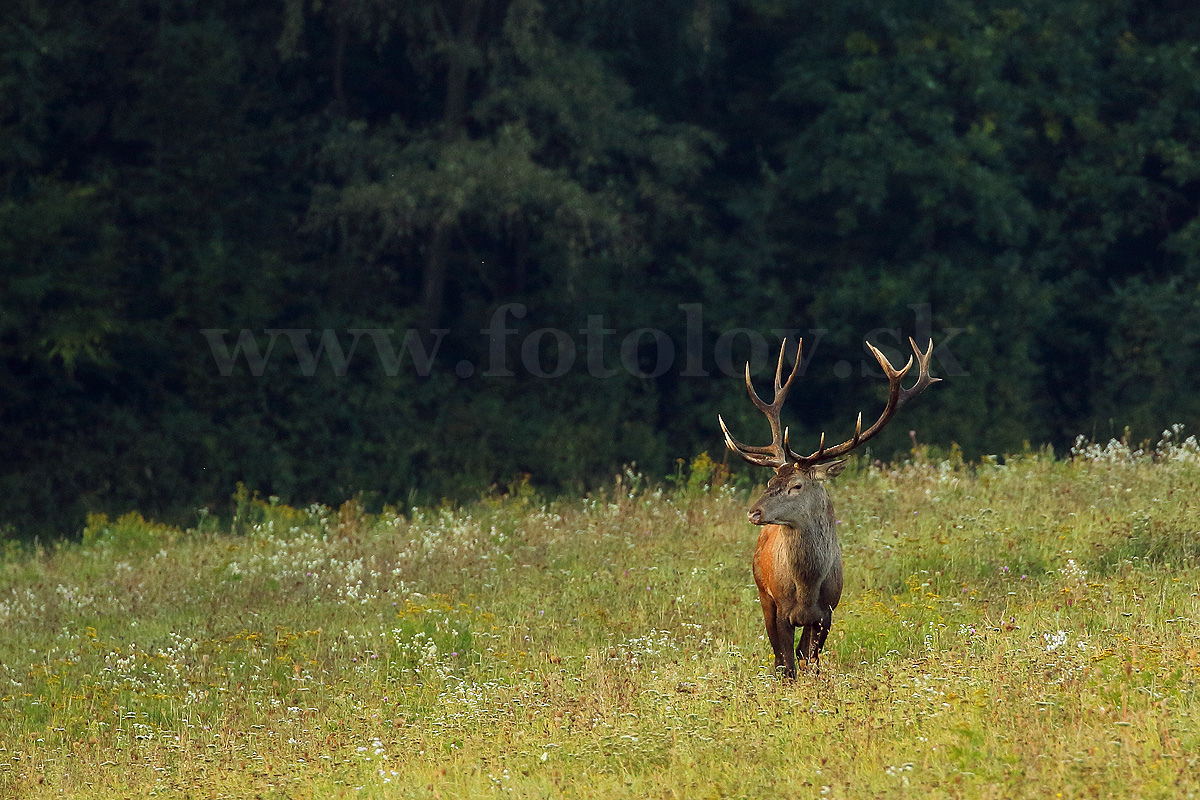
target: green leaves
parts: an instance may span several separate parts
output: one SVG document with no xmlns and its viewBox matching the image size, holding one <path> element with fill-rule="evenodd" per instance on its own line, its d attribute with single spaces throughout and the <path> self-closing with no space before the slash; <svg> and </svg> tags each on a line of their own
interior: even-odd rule
<svg viewBox="0 0 1200 800">
<path fill-rule="evenodd" d="M 1070 408 L 1065 429 L 1086 425 L 1094 407 L 1121 414 L 1108 399 L 1107 380 L 1085 365 L 1104 351 L 1063 347 L 1083 330 L 1108 328 L 1124 315 L 1121 281 L 1140 274 L 1169 294 L 1170 276 L 1192 265 L 1196 185 L 1191 141 L 1198 95 L 1196 52 L 1174 40 L 1149 41 L 1134 30 L 1134 4 L 938 3 L 933 6 L 894 2 L 811 10 L 781 62 L 780 99 L 808 121 L 779 142 L 779 201 L 770 228 L 806 232 L 786 245 L 784 261 L 814 263 L 809 276 L 824 286 L 809 308 L 867 329 L 886 307 L 888 295 L 907 301 L 924 296 L 947 326 L 968 326 L 960 347 L 988 357 L 971 359 L 972 379 L 946 383 L 947 403 L 979 392 L 972 404 L 1012 423 L 988 428 L 989 448 L 1019 447 L 1019 434 L 1062 436 L 1065 430 L 1040 431 L 1039 422 Z M 1067 358 L 1083 369 L 1066 368 L 1086 387 L 1073 400 L 1040 394 L 1038 369 L 1053 371 Z M 954 436 L 972 452 L 976 438 L 967 431 Z M 1004 337 L 982 349 L 977 336 Z M 1141 368 L 1126 360 L 1134 384 Z"/>
<path fill-rule="evenodd" d="M 541 0 L 288 0 L 282 5 L 174 4 L 155 10 L 109 0 L 53 7 L 26 4 L 0 23 L 0 449 L 15 454 L 0 470 L 0 505 L 15 518 L 83 522 L 83 511 L 181 513 L 226 496 L 237 481 L 293 501 L 463 496 L 528 473 L 539 486 L 584 488 L 634 459 L 651 475 L 720 443 L 715 414 L 743 401 L 739 384 L 718 371 L 751 355 L 742 330 L 805 338 L 810 365 L 792 408 L 795 439 L 839 433 L 883 400 L 861 343 L 935 339 L 941 384 L 872 444 L 883 458 L 910 450 L 911 440 L 960 444 L 969 457 L 1116 426 L 1148 437 L 1172 422 L 1199 423 L 1191 393 L 1200 280 L 1199 17 L 1126 0 L 1057 3 L 882 0 L 842 3 Z M 226 331 L 227 343 L 284 337 L 309 357 L 291 361 L 286 346 L 252 370 L 214 360 L 204 331 Z M 411 341 L 438 342 L 435 358 L 373 362 L 369 345 L 327 370 L 332 343 Z M 480 334 L 508 303 L 526 308 L 501 351 Z M 666 341 L 675 361 L 658 372 L 653 351 Z M 644 328 L 640 354 L 615 343 Z M 603 353 L 584 338 L 610 335 Z"/>
<path fill-rule="evenodd" d="M 22 360 L 36 359 L 53 364 L 69 377 L 81 360 L 97 364 L 109 362 L 109 343 L 121 328 L 119 298 L 115 287 L 120 274 L 115 252 L 115 231 L 104 221 L 104 206 L 96 187 L 72 185 L 52 178 L 36 180 L 24 197 L 0 201 L 0 262 L 8 265 L 0 274 L 0 349 L 5 357 Z"/>
<path fill-rule="evenodd" d="M 695 212 L 680 193 L 699 178 L 711 151 L 713 137 L 687 125 L 667 125 L 630 102 L 630 90 L 605 67 L 598 53 L 559 40 L 544 21 L 544 9 L 535 2 L 515 2 L 505 9 L 502 24 L 474 44 L 488 55 L 485 62 L 471 62 L 479 87 L 471 95 L 461 130 L 432 126 L 414 130 L 400 115 L 378 125 L 356 120 L 332 131 L 321 154 L 331 180 L 316 193 L 308 224 L 315 230 L 337 225 L 366 245 L 355 254 L 377 259 L 427 247 L 444 225 L 466 238 L 484 235 L 483 248 L 501 254 L 512 248 L 515 228 L 523 229 L 532 270 L 554 273 L 551 263 L 599 258 L 630 266 L 646 261 L 647 225 L 662 215 L 665 222 Z M 450 283 L 469 273 L 460 254 L 451 252 Z"/>
</svg>

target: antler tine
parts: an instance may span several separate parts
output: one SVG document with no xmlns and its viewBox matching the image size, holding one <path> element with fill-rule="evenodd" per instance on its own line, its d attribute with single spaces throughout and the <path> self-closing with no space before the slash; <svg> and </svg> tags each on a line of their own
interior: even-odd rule
<svg viewBox="0 0 1200 800">
<path fill-rule="evenodd" d="M 741 453 L 768 455 L 774 454 L 774 449 L 769 446 L 752 446 L 741 443 L 732 436 L 723 420 L 723 416 L 719 415 L 719 419 L 727 444 L 732 449 Z"/>
<path fill-rule="evenodd" d="M 774 390 L 777 400 L 781 389 L 781 376 L 784 363 L 784 358 L 786 346 L 786 337 L 782 342 L 778 358 L 774 381 Z M 800 362 L 799 354 L 798 352 L 797 367 Z M 791 375 L 787 383 L 791 384 Z"/>
<path fill-rule="evenodd" d="M 910 389 L 902 390 L 901 403 L 918 394 L 930 385 L 943 379 L 930 376 L 929 369 L 931 356 L 933 351 L 933 343 L 931 338 L 925 353 L 921 352 L 913 339 L 909 337 L 910 345 L 916 354 L 919 370 L 918 382 Z"/>
<path fill-rule="evenodd" d="M 762 466 L 774 466 L 775 452 L 772 447 L 763 447 L 746 445 L 733 438 L 720 414 L 719 421 L 723 431 L 727 447 L 737 453 L 745 460 L 751 463 Z"/>
<path fill-rule="evenodd" d="M 753 402 L 758 409 L 765 414 L 770 412 L 771 405 L 763 401 L 757 393 L 753 386 L 751 378 L 749 360 L 745 365 L 745 381 L 748 392 Z"/>
<path fill-rule="evenodd" d="M 910 355 L 904 367 L 897 371 L 883 353 L 868 342 L 865 343 L 880 364 L 890 381 L 895 382 L 904 377 L 912 366 L 914 356 Z M 914 350 L 916 349 L 913 343 Z"/>
<path fill-rule="evenodd" d="M 798 372 L 802 359 L 802 338 L 798 344 L 796 363 L 786 381 L 781 382 L 787 341 L 785 338 L 781 346 L 774 379 L 774 396 L 771 403 L 764 402 L 754 388 L 751 378 L 749 361 L 745 365 L 745 380 L 748 393 L 753 403 L 767 418 L 771 428 L 772 442 L 767 446 L 751 446 L 742 444 L 731 436 L 722 418 L 719 417 L 728 447 L 750 463 L 767 466 L 779 467 L 788 462 L 793 455 L 786 444 L 786 431 L 781 429 L 780 413 L 787 394 Z"/>
<path fill-rule="evenodd" d="M 775 395 L 771 404 L 771 408 L 777 418 L 788 392 L 797 374 L 802 362 L 802 352 L 803 342 L 802 338 L 798 340 L 796 361 L 786 381 L 781 384 L 781 378 L 786 348 L 787 340 L 785 337 L 781 343 L 774 383 Z"/>
<path fill-rule="evenodd" d="M 889 381 L 889 397 L 886 405 L 878 420 L 864 432 L 861 427 L 863 416 L 859 413 L 853 437 L 849 440 L 829 448 L 825 448 L 823 431 L 817 452 L 805 457 L 790 453 L 792 460 L 804 467 L 839 457 L 849 452 L 878 433 L 907 401 L 919 394 L 930 385 L 941 380 L 930 376 L 929 369 L 934 344 L 931 339 L 925 353 L 918 348 L 912 337 L 908 340 L 914 352 L 919 369 L 918 381 L 906 390 L 901 383 L 913 364 L 914 358 L 911 354 L 907 363 L 899 370 L 895 369 L 883 353 L 868 342 L 866 344 L 879 363 Z"/>
<path fill-rule="evenodd" d="M 801 457 L 791 449 L 789 439 L 789 429 L 785 427 L 783 438 L 783 448 L 787 455 L 787 461 L 794 461 Z"/>
</svg>

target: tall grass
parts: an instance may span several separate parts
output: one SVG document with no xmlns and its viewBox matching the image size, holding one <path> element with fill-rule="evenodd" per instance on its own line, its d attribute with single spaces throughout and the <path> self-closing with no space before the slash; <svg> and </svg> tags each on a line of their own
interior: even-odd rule
<svg viewBox="0 0 1200 800">
<path fill-rule="evenodd" d="M 7 797 L 700 797 L 1188 797 L 1200 792 L 1200 535 L 1200 449 L 1174 435 L 1152 452 L 1081 444 L 1070 461 L 1035 452 L 974 465 L 919 453 L 902 465 L 860 464 L 833 485 L 848 580 L 820 672 L 785 684 L 774 676 L 749 567 L 756 531 L 744 518 L 748 493 L 722 483 L 723 473 L 705 458 L 667 490 L 626 472 L 606 494 L 546 503 L 525 486 L 467 507 L 367 514 L 356 504 L 295 509 L 238 493 L 232 526 L 208 519 L 191 531 L 161 526 L 135 515 L 91 518 L 81 543 L 5 548 L 0 575 L 0 796 Z"/>
</svg>

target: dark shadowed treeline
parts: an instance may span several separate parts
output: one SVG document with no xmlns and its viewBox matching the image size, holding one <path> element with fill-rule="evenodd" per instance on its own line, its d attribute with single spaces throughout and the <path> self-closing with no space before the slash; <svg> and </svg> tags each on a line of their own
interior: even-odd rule
<svg viewBox="0 0 1200 800">
<path fill-rule="evenodd" d="M 885 458 L 919 440 L 961 446 L 970 455 L 1131 432 L 1152 439 L 1170 422 L 1200 423 L 1200 50 L 1200 8 L 1179 11 L 1151 2 L 913 2 L 409 0 L 275 1 L 17 3 L 0 14 L 0 513 L 15 533 L 76 530 L 84 512 L 129 510 L 185 519 L 202 505 L 222 510 L 237 481 L 293 503 L 338 501 L 360 491 L 370 503 L 472 495 L 526 472 L 543 487 L 581 489 L 632 461 L 654 475 L 671 471 L 673 459 L 722 450 L 716 410 L 747 440 L 766 429 L 733 373 L 752 352 L 761 377 L 783 330 L 804 334 L 809 365 L 787 413 L 795 443 L 850 433 L 854 412 L 877 413 L 884 381 L 864 372 L 864 336 L 902 360 L 908 335 L 944 342 L 933 367 L 948 380 L 926 393 L 874 447 Z"/>
</svg>

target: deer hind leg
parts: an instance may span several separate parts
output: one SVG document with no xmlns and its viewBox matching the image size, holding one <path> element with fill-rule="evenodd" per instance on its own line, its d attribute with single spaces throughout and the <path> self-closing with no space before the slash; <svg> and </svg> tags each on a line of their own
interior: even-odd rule
<svg viewBox="0 0 1200 800">
<path fill-rule="evenodd" d="M 793 621 L 799 626 L 803 626 L 803 632 L 796 650 L 796 657 L 806 664 L 814 662 L 819 670 L 819 653 L 823 646 L 832 620 L 832 608 L 815 606 L 806 611 L 802 616 Z"/>
<path fill-rule="evenodd" d="M 819 654 L 824 645 L 832 623 L 832 608 L 826 607 L 820 614 L 816 622 L 805 625 L 797 650 L 797 657 L 802 659 L 806 664 L 812 661 L 819 675 L 820 665 L 820 659 Z"/>
<path fill-rule="evenodd" d="M 796 655 L 798 660 L 803 660 L 806 664 L 813 656 L 813 625 L 805 625 L 802 630 L 802 633 L 798 644 L 796 648 Z"/>
<path fill-rule="evenodd" d="M 815 648 L 815 652 L 818 653 L 823 649 L 826 639 L 831 629 L 832 623 L 832 608 L 828 607 L 824 609 L 823 616 L 818 628 Z"/>
</svg>

